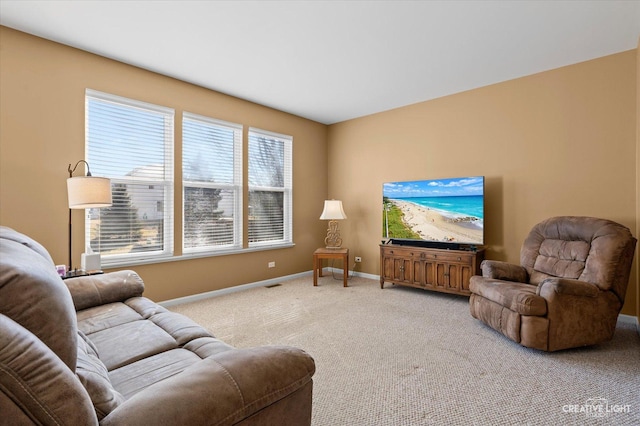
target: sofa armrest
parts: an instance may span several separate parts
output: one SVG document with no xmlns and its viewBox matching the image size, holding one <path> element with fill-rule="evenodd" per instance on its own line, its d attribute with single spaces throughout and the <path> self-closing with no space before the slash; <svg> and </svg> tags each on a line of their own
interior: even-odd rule
<svg viewBox="0 0 640 426">
<path fill-rule="evenodd" d="M 129 270 L 114 272 L 104 274 L 84 276 L 66 279 L 65 282 L 71 294 L 76 311 L 109 303 L 124 301 L 132 297 L 137 297 L 141 296 L 144 290 L 144 283 L 140 277 L 136 272 Z"/>
<path fill-rule="evenodd" d="M 541 296 L 546 298 L 552 294 L 560 295 L 590 297 L 596 297 L 600 291 L 598 287 L 591 283 L 574 279 L 554 278 L 550 278 L 541 282 L 538 286 L 536 293 Z"/>
<path fill-rule="evenodd" d="M 290 347 L 276 346 L 260 347 L 227 351 L 201 361 L 177 375 L 151 386 L 136 394 L 120 405 L 101 421 L 101 425 L 197 424 L 224 425 L 234 424 L 250 416 L 259 416 L 261 410 L 269 410 L 270 424 L 311 424 L 311 398 L 312 376 L 316 370 L 313 359 L 302 350 Z M 294 404 L 285 403 L 291 398 L 295 400 Z M 282 401 L 280 409 L 272 410 Z"/>
<path fill-rule="evenodd" d="M 484 260 L 481 264 L 481 268 L 483 277 L 508 281 L 512 281 L 524 283 L 527 282 L 527 273 L 525 268 L 519 265 L 511 264 L 506 262 L 493 260 Z"/>
</svg>

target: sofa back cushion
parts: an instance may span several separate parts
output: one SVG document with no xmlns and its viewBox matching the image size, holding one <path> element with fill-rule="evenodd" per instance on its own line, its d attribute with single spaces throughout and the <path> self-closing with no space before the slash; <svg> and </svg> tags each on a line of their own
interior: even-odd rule
<svg viewBox="0 0 640 426">
<path fill-rule="evenodd" d="M 0 235 L 0 312 L 30 331 L 54 352 L 73 372 L 76 366 L 77 348 L 77 324 L 75 312 L 69 291 L 57 273 L 55 266 L 46 252 L 39 244 L 25 236 L 16 239 L 16 234 L 7 232 L 6 227 Z"/>
</svg>

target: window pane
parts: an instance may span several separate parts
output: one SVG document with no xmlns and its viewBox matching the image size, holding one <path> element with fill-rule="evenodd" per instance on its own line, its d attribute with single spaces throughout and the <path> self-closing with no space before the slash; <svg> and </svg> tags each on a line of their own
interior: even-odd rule
<svg viewBox="0 0 640 426">
<path fill-rule="evenodd" d="M 217 120 L 211 118 L 185 112 L 183 118 L 183 247 L 185 252 L 198 252 L 234 247 L 241 247 L 242 220 L 241 216 L 242 184 L 242 126 Z"/>
<path fill-rule="evenodd" d="M 250 191 L 249 196 L 249 242 L 260 242 L 278 240 L 284 240 L 284 217 L 283 213 L 284 197 L 283 192 Z"/>
<path fill-rule="evenodd" d="M 166 108 L 87 89 L 86 100 L 86 145 L 87 159 L 93 175 L 111 178 L 113 203 L 111 207 L 90 210 L 86 220 L 86 241 L 94 251 L 101 253 L 103 264 L 110 265 L 124 264 L 135 257 L 169 255 L 173 252 L 172 212 L 173 201 L 173 110 Z"/>
<path fill-rule="evenodd" d="M 154 252 L 164 250 L 164 205 L 163 201 L 165 189 L 162 185 L 154 186 L 153 190 L 149 190 L 147 185 L 112 183 L 112 207 L 91 210 L 89 217 L 91 236 L 90 244 L 93 251 L 98 252 L 105 256 L 129 253 Z"/>
<path fill-rule="evenodd" d="M 235 195 L 233 191 L 210 188 L 201 188 L 185 187 L 184 204 L 184 247 L 189 248 L 205 246 L 234 245 L 234 237 Z"/>
<path fill-rule="evenodd" d="M 186 119 L 183 122 L 183 176 L 185 181 L 213 182 L 230 184 L 234 182 L 234 144 L 235 138 L 234 129 L 224 128 Z"/>
<path fill-rule="evenodd" d="M 284 162 L 285 158 L 284 153 L 284 141 L 279 140 L 255 134 L 249 134 L 249 185 L 253 186 L 272 187 L 284 187 L 284 172 L 285 166 Z"/>
</svg>

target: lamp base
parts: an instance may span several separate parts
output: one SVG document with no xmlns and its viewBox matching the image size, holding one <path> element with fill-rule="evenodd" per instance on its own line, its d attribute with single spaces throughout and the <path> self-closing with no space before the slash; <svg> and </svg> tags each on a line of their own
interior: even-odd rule
<svg viewBox="0 0 640 426">
<path fill-rule="evenodd" d="M 328 224 L 327 236 L 324 241 L 327 249 L 340 249 L 342 244 L 342 240 L 341 238 L 337 220 L 330 220 Z"/>
</svg>

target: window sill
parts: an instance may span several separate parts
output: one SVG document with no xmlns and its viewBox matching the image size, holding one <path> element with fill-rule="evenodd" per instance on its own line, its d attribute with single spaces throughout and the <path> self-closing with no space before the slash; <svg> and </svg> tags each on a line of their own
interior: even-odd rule
<svg viewBox="0 0 640 426">
<path fill-rule="evenodd" d="M 183 254 L 178 256 L 154 257 L 133 259 L 127 260 L 122 259 L 117 261 L 111 262 L 103 259 L 102 264 L 102 269 L 129 267 L 142 265 L 163 263 L 190 260 L 194 259 L 243 254 L 262 251 L 275 250 L 294 247 L 296 243 L 287 243 L 283 244 L 236 249 L 232 249 L 212 251 L 192 253 Z"/>
</svg>

